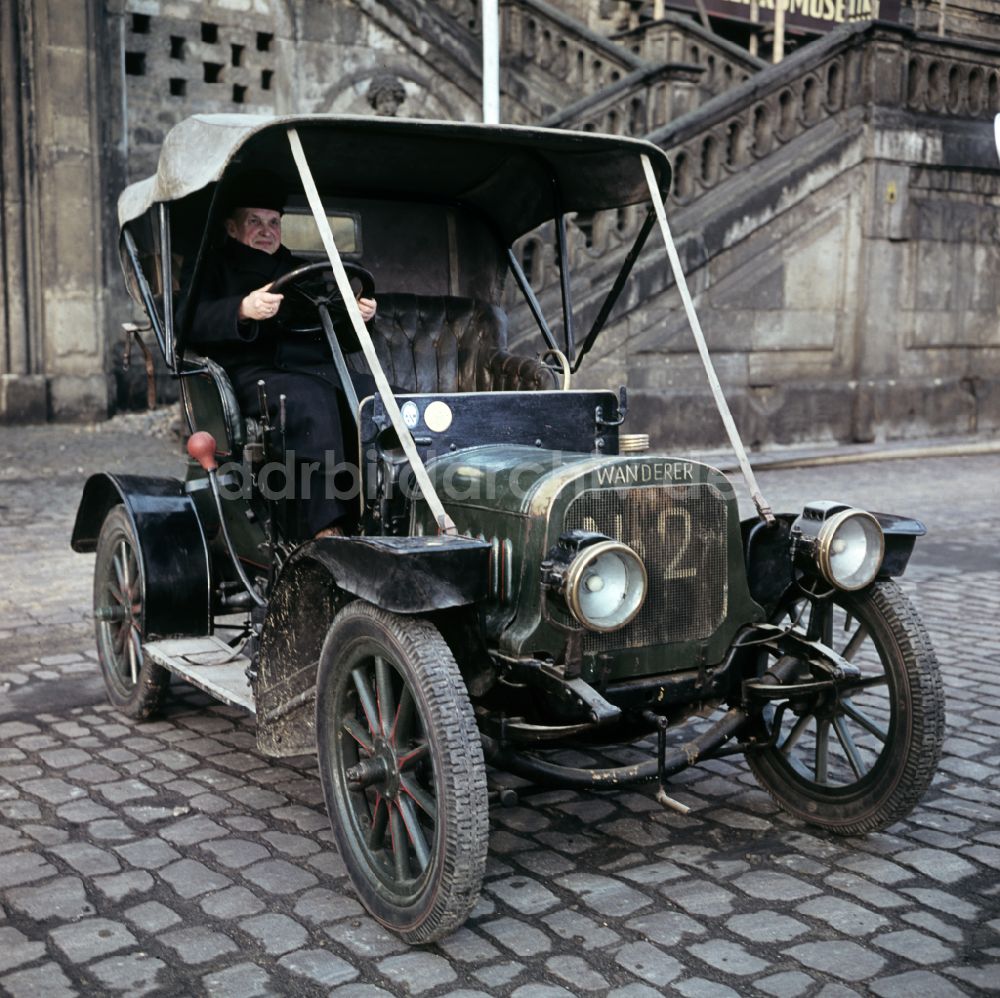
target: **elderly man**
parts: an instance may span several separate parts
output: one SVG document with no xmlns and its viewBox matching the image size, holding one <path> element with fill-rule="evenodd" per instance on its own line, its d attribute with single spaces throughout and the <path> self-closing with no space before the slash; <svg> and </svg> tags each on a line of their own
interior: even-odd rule
<svg viewBox="0 0 1000 998">
<path fill-rule="evenodd" d="M 229 210 L 224 223 L 226 238 L 221 250 L 206 268 L 193 309 L 188 342 L 225 367 L 245 415 L 259 416 L 258 381 L 264 380 L 272 423 L 276 420 L 279 395 L 286 395 L 286 451 L 295 463 L 319 463 L 328 467 L 345 457 L 345 441 L 340 414 L 346 400 L 324 335 L 288 333 L 277 320 L 284 296 L 268 290 L 274 281 L 304 263 L 281 244 L 281 215 L 286 195 L 279 179 L 263 170 L 244 175 L 228 195 Z M 304 537 L 339 534 L 350 528 L 352 506 L 336 495 L 328 478 L 321 471 L 308 478 L 308 494 L 299 494 L 299 534 Z M 351 374 L 359 397 L 375 392 L 374 381 L 369 375 Z M 376 312 L 376 300 L 360 298 L 357 304 L 366 323 Z"/>
</svg>

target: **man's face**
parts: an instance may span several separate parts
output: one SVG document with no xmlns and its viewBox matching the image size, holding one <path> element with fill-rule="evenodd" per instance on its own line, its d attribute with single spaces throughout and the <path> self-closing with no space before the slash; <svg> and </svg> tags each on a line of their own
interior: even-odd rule
<svg viewBox="0 0 1000 998">
<path fill-rule="evenodd" d="M 281 214 L 275 210 L 252 208 L 238 208 L 226 222 L 226 231 L 229 236 L 250 247 L 272 255 L 279 247 L 281 240 Z"/>
</svg>

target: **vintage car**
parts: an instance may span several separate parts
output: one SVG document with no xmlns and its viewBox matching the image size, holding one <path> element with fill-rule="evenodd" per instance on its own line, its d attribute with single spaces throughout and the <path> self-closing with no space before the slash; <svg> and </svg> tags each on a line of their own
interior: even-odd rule
<svg viewBox="0 0 1000 998">
<path fill-rule="evenodd" d="M 271 757 L 316 753 L 335 840 L 361 900 L 375 918 L 413 943 L 436 939 L 460 926 L 478 898 L 487 852 L 490 803 L 511 791 L 488 789 L 488 766 L 540 784 L 594 790 L 658 780 L 661 804 L 684 811 L 667 787 L 669 776 L 701 760 L 741 753 L 761 785 L 793 816 L 836 833 L 859 834 L 884 828 L 908 813 L 928 787 L 939 757 L 944 724 L 942 682 L 926 631 L 897 584 L 923 526 L 916 520 L 818 499 L 778 514 L 762 498 L 715 376 L 663 210 L 671 169 L 663 150 L 636 139 L 544 129 L 372 118 L 198 115 L 178 124 L 166 137 L 155 176 L 126 188 L 118 204 L 126 282 L 177 382 L 191 434 L 184 480 L 101 474 L 87 481 L 71 539 L 75 551 L 96 551 L 94 614 L 99 660 L 111 702 L 130 717 L 147 718 L 162 704 L 172 674 L 256 715 L 258 749 Z M 227 185 L 254 164 L 266 164 L 287 184 L 284 242 L 310 262 L 279 281 L 286 294 L 288 335 L 323 335 L 338 369 L 358 442 L 357 530 L 348 536 L 308 539 L 297 529 L 293 500 L 267 484 L 284 459 L 282 419 L 242 413 L 224 368 L 188 346 L 189 309 L 206 260 L 218 247 Z M 758 513 L 741 522 L 735 489 L 719 470 L 685 455 L 649 452 L 640 427 L 627 427 L 626 391 L 570 389 L 569 381 L 606 323 L 651 232 L 658 229 L 719 410 Z M 566 222 L 628 209 L 636 216 L 634 244 L 580 342 L 576 338 Z M 537 229 L 554 249 L 560 276 L 557 292 L 535 295 L 515 243 Z M 538 327 L 539 357 L 511 353 L 501 295 L 509 279 L 524 298 L 518 310 Z M 355 300 L 354 277 L 378 297 L 378 314 L 366 327 Z M 358 400 L 347 374 L 370 369 L 380 390 Z M 610 759 L 604 768 L 579 768 L 580 758 Z M 545 316 L 541 301 L 561 303 L 561 316 Z"/>
</svg>

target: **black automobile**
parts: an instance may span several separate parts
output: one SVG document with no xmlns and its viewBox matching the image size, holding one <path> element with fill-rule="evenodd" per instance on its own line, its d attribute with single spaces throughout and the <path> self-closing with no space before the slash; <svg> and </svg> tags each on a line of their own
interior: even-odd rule
<svg viewBox="0 0 1000 998">
<path fill-rule="evenodd" d="M 943 693 L 935 656 L 921 622 L 897 584 L 923 526 L 915 520 L 820 499 L 788 513 L 773 512 L 759 491 L 709 359 L 663 210 L 671 170 L 662 149 L 621 137 L 516 127 L 323 116 L 267 118 L 204 115 L 184 120 L 165 139 L 156 176 L 128 187 L 119 201 L 122 267 L 180 392 L 191 434 L 183 479 L 97 474 L 86 483 L 71 542 L 77 551 L 95 551 L 94 616 L 100 662 L 111 703 L 137 719 L 155 713 L 174 675 L 256 715 L 258 749 L 273 757 L 316 752 L 333 831 L 359 897 L 374 917 L 414 943 L 439 938 L 462 923 L 477 899 L 486 861 L 490 802 L 488 766 L 553 786 L 601 789 L 657 780 L 661 804 L 683 809 L 670 795 L 669 776 L 703 759 L 739 753 L 776 802 L 799 819 L 845 835 L 880 830 L 909 813 L 932 780 L 943 740 Z M 287 188 L 285 242 L 309 263 L 281 280 L 287 299 L 300 301 L 288 335 L 304 327 L 323 337 L 339 373 L 357 447 L 356 527 L 345 536 L 310 539 L 297 530 L 292 499 L 266 487 L 284 457 L 282 419 L 242 413 L 225 369 L 190 346 L 188 312 L 177 308 L 217 248 L 227 185 L 247 164 L 267 163 Z M 758 515 L 741 522 L 734 488 L 719 470 L 683 455 L 654 452 L 628 417 L 626 391 L 571 389 L 570 382 L 605 325 L 650 234 L 657 230 Z M 601 306 L 574 309 L 566 220 L 625 210 L 638 214 L 634 244 Z M 526 275 L 516 241 L 538 229 L 559 266 L 561 315 L 547 316 Z M 656 738 L 642 762 L 599 769 L 575 768 L 566 748 L 621 746 Z M 502 293 L 513 282 L 537 328 L 537 354 L 510 351 Z M 374 321 L 362 323 L 351 280 L 360 277 L 379 302 Z M 347 375 L 369 370 L 379 391 L 359 400 Z M 579 339 L 573 323 L 585 310 L 591 322 Z"/>
</svg>

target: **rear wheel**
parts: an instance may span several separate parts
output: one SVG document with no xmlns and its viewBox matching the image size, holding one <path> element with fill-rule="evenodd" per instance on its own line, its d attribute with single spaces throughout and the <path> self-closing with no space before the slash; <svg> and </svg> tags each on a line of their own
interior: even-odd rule
<svg viewBox="0 0 1000 998">
<path fill-rule="evenodd" d="M 97 543 L 94 583 L 94 611 L 96 643 L 101 670 L 111 704 L 130 717 L 144 719 L 155 713 L 161 706 L 170 682 L 169 672 L 151 661 L 142 653 L 145 630 L 145 581 L 135 532 L 124 508 L 118 505 L 105 518 Z"/>
<path fill-rule="evenodd" d="M 761 784 L 787 812 L 839 834 L 860 834 L 882 829 L 905 816 L 926 792 L 940 757 L 944 728 L 944 696 L 938 665 L 924 626 L 897 584 L 886 580 L 857 593 L 837 592 L 819 600 L 804 597 L 788 603 L 781 617 L 832 649 L 859 669 L 861 678 L 835 682 L 827 690 L 770 704 L 761 714 L 758 735 L 770 745 L 747 752 L 747 762 Z M 803 661 L 790 682 L 827 678 Z"/>
<path fill-rule="evenodd" d="M 323 647 L 317 682 L 317 746 L 324 793 L 338 846 L 359 897 L 374 917 L 412 943 L 428 942 L 448 934 L 463 922 L 479 896 L 488 845 L 488 809 L 485 770 L 479 734 L 468 695 L 452 653 L 436 628 L 428 621 L 392 614 L 360 601 L 345 606 L 333 622 Z"/>
</svg>

